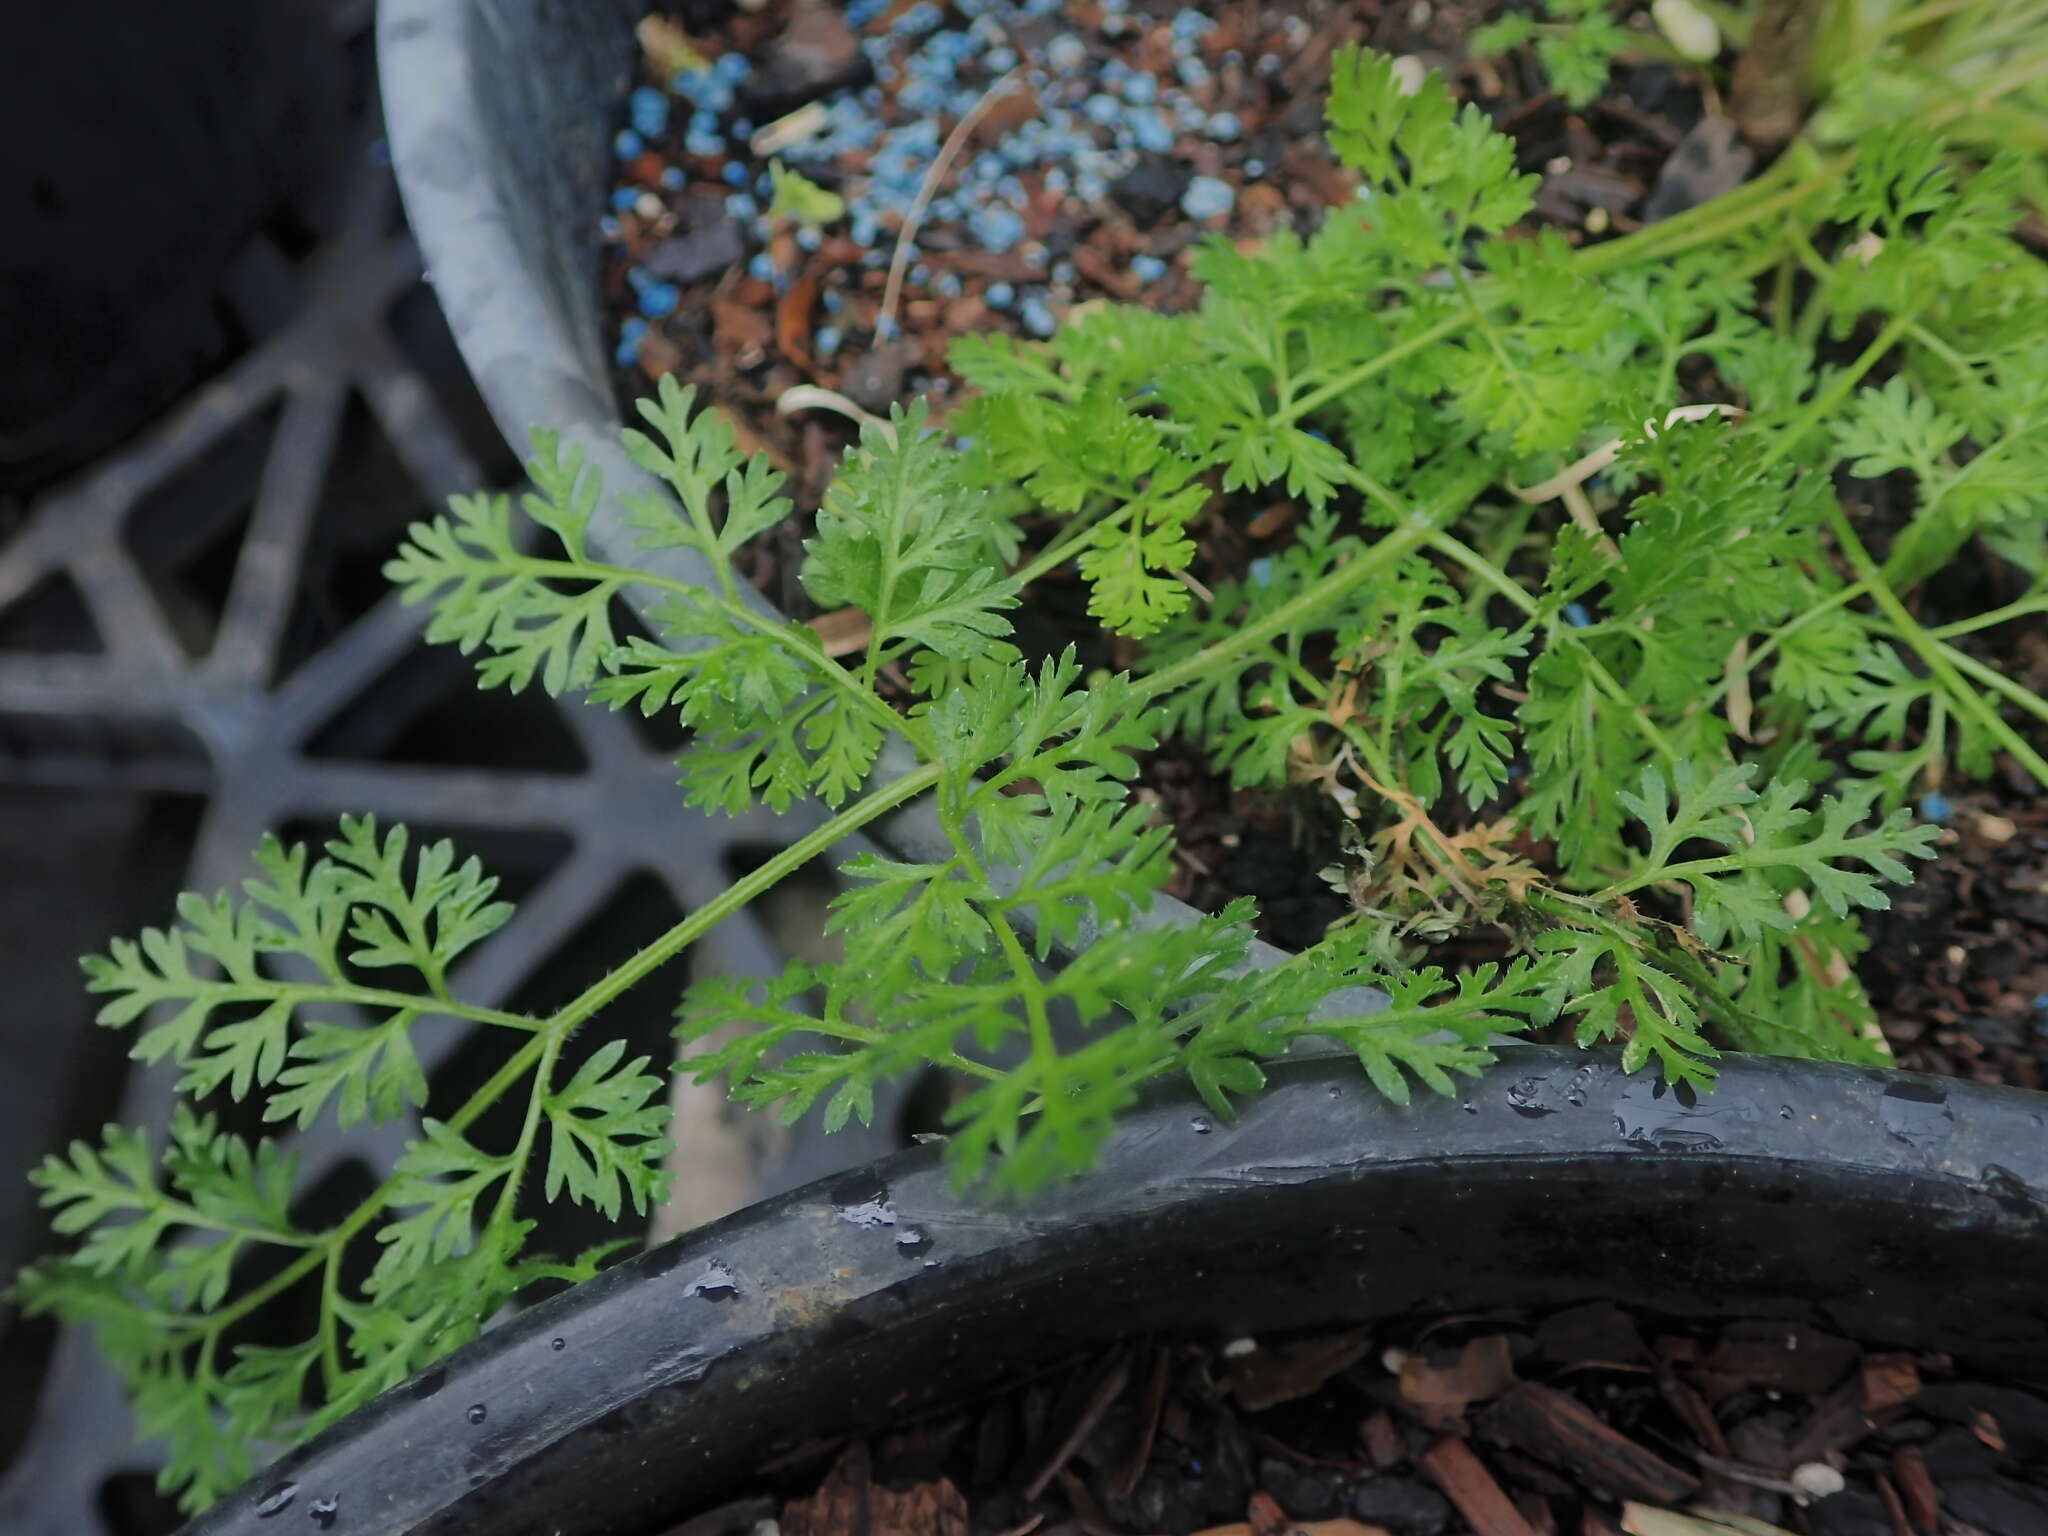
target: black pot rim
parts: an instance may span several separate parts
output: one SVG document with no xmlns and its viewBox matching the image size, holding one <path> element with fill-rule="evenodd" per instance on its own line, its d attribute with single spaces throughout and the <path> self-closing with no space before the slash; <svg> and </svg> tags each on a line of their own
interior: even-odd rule
<svg viewBox="0 0 2048 1536">
<path fill-rule="evenodd" d="M 1285 1062 L 1237 1120 L 1217 1122 L 1184 1094 L 1160 1095 L 1118 1125 L 1097 1173 L 1021 1204 L 993 1206 L 953 1189 L 936 1147 L 922 1147 L 765 1203 L 636 1258 L 511 1320 L 294 1453 L 196 1522 L 194 1533 L 275 1532 L 258 1511 L 290 1485 L 297 1507 L 335 1497 L 347 1532 L 648 1532 L 728 1492 L 777 1446 L 853 1427 L 1088 1341 L 1177 1326 L 1236 1332 L 1525 1302 L 1534 1307 L 1609 1296 L 1673 1314 L 1806 1315 L 1869 1342 L 1944 1350 L 2015 1375 L 2048 1374 L 2048 1095 L 1898 1073 L 1755 1057 L 1726 1057 L 1718 1089 L 1693 1101 L 1598 1054 L 1515 1046 L 1462 1097 L 1390 1105 L 1343 1059 Z"/>
</svg>

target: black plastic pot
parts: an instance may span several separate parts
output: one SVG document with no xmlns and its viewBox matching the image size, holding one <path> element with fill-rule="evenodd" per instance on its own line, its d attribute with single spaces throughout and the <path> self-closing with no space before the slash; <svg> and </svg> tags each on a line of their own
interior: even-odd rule
<svg viewBox="0 0 2048 1536">
<path fill-rule="evenodd" d="M 1468 1097 L 1393 1109 L 1342 1062 L 1289 1063 L 1235 1123 L 1214 1123 L 1181 1099 L 1158 1100 L 1122 1124 L 1097 1175 L 1024 1206 L 997 1208 L 953 1194 L 934 1147 L 769 1202 L 640 1257 L 514 1320 L 311 1444 L 199 1521 L 198 1532 L 275 1536 L 320 1509 L 337 1533 L 463 1532 L 475 1536 L 640 1536 L 718 1500 L 779 1449 L 839 1431 L 873 1428 L 1090 1343 L 1168 1328 L 1248 1332 L 1510 1305 L 1542 1307 L 1607 1296 L 1670 1314 L 1800 1317 L 1868 1342 L 1950 1351 L 1963 1363 L 2018 1377 L 2048 1375 L 2048 1099 L 2024 1092 L 1759 1058 L 1730 1059 L 1719 1091 L 1691 1106 L 1607 1061 L 1543 1048 L 1513 1048 Z"/>
<path fill-rule="evenodd" d="M 1345 1062 L 1289 1062 L 1237 1123 L 1215 1124 L 1186 1099 L 1160 1098 L 1122 1124 L 1097 1175 L 1019 1208 L 956 1197 L 930 1147 L 771 1201 L 635 1260 L 509 1323 L 296 1454 L 200 1522 L 199 1531 L 266 1533 L 315 1509 L 346 1533 L 644 1533 L 717 1500 L 781 1447 L 839 1431 L 872 1428 L 1091 1342 L 1164 1329 L 1255 1331 L 1502 1305 L 1541 1307 L 1606 1296 L 1672 1314 L 1806 1317 L 1868 1342 L 1937 1349 L 2001 1373 L 2048 1375 L 2048 1098 L 2015 1091 L 1762 1059 L 1731 1059 L 1716 1094 L 1692 1104 L 1576 1053 L 1514 1047 L 1467 1099 L 1390 1107 Z M 380 39 L 387 110 L 400 182 L 456 337 L 503 429 L 552 424 L 599 461 L 616 488 L 640 483 L 617 449 L 594 280 L 611 114 L 628 81 L 636 0 L 384 0 Z M 622 530 L 600 521 L 592 541 L 623 548 Z M 702 577 L 682 552 L 671 572 Z"/>
</svg>

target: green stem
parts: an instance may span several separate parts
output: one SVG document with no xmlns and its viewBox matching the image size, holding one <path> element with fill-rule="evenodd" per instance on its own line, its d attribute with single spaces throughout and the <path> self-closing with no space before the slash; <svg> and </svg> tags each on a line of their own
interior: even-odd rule
<svg viewBox="0 0 2048 1536">
<path fill-rule="evenodd" d="M 1563 639 L 1578 650 L 1596 686 L 1615 704 L 1628 711 L 1639 733 L 1666 762 L 1676 765 L 1682 758 L 1663 732 L 1574 629 L 1552 627 L 1551 640 Z M 1459 539 L 1438 530 L 1427 539 L 1431 547 L 1473 573 L 1530 616 L 1538 612 L 1539 604 L 1521 585 Z"/>
<path fill-rule="evenodd" d="M 320 1329 L 322 1367 L 330 1400 L 340 1392 L 345 1374 L 338 1340 L 339 1296 L 339 1267 L 342 1251 L 340 1244 L 329 1247 L 323 1269 Z"/>
<path fill-rule="evenodd" d="M 944 770 L 930 763 L 904 775 L 841 812 L 729 886 L 713 899 L 569 1002 L 549 1020 L 548 1030 L 568 1034 L 714 927 L 857 830 L 939 784 Z"/>
<path fill-rule="evenodd" d="M 2022 685 L 1968 654 L 1946 644 L 1937 642 L 1943 655 L 1957 670 L 1974 678 L 2039 720 L 2048 723 L 2048 702 Z"/>
<path fill-rule="evenodd" d="M 2001 624 L 2036 613 L 2048 611 L 2048 594 L 2036 592 L 1996 609 L 1990 610 L 1972 617 L 1929 629 L 1928 633 L 1937 639 L 1945 640 Z"/>
<path fill-rule="evenodd" d="M 1137 700 L 1145 701 L 1170 693 L 1214 668 L 1223 659 L 1249 650 L 1259 650 L 1424 542 L 1432 531 L 1431 525 L 1411 514 L 1406 521 L 1351 559 L 1257 621 L 1170 666 L 1139 679 L 1133 687 Z"/>
<path fill-rule="evenodd" d="M 1895 315 L 1856 359 L 1813 398 L 1794 420 L 1779 430 L 1770 447 L 1755 466 L 1755 473 L 1761 475 L 1790 453 L 1813 426 L 1834 411 L 1863 378 L 1913 324 L 1917 310 L 1907 310 Z"/>
<path fill-rule="evenodd" d="M 536 1065 L 528 1104 L 519 1135 L 512 1152 L 502 1188 L 486 1231 L 501 1229 L 511 1220 L 518 1195 L 540 1126 L 551 1085 L 552 1073 L 569 1030 L 551 1023 L 539 1061 Z"/>
<path fill-rule="evenodd" d="M 1884 579 L 1838 502 L 1830 502 L 1829 516 L 1841 548 L 1902 639 L 1914 650 L 1948 693 L 1954 707 L 1975 717 L 2034 777 L 2037 783 L 2048 787 L 2048 764 L 1976 690 L 1962 680 L 1950 658 L 1953 651 L 1925 630 Z"/>
</svg>

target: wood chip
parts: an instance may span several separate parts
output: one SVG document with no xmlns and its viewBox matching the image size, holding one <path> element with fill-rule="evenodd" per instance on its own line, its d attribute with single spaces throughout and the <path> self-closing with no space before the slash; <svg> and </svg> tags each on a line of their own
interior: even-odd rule
<svg viewBox="0 0 2048 1536">
<path fill-rule="evenodd" d="M 1421 1465 L 1479 1536 L 1538 1536 L 1466 1442 L 1457 1436 L 1447 1436 L 1437 1441 L 1421 1458 Z"/>
<path fill-rule="evenodd" d="M 776 311 L 776 334 L 778 345 L 784 356 L 807 370 L 813 367 L 810 351 L 812 311 L 817 299 L 820 283 L 815 275 L 807 273 L 791 284 L 778 303 Z"/>
<path fill-rule="evenodd" d="M 1434 1428 L 1447 1428 L 1472 1404 L 1498 1396 L 1516 1382 L 1510 1343 L 1505 1335 L 1487 1335 L 1468 1341 L 1448 1365 L 1438 1366 L 1421 1352 L 1408 1355 L 1399 1367 L 1400 1394 L 1424 1423 Z"/>
<path fill-rule="evenodd" d="M 866 650 L 872 633 L 871 617 L 864 610 L 849 607 L 816 616 L 807 622 L 818 636 L 827 655 L 836 658 Z"/>
<path fill-rule="evenodd" d="M 969 1520 L 965 1498 L 949 1479 L 940 1477 L 897 1492 L 879 1484 L 871 1490 L 871 1529 L 878 1536 L 968 1536 Z"/>
<path fill-rule="evenodd" d="M 1860 1352 L 1855 1344 L 1802 1324 L 1757 1320 L 1732 1323 L 1723 1329 L 1715 1350 L 1701 1364 L 1698 1383 L 1711 1402 L 1745 1389 L 1764 1388 L 1817 1397 L 1832 1389 L 1857 1362 Z"/>
<path fill-rule="evenodd" d="M 870 1497 L 873 1491 L 869 1454 L 865 1443 L 856 1441 L 849 1444 L 818 1488 L 808 1499 L 792 1501 L 784 1505 L 780 1521 L 781 1536 L 867 1536 L 871 1528 Z"/>
<path fill-rule="evenodd" d="M 1783 1528 L 1757 1519 L 1709 1509 L 1684 1512 L 1656 1508 L 1630 1502 L 1623 1508 L 1622 1529 L 1630 1536 L 1795 1536 Z"/>
<path fill-rule="evenodd" d="M 1616 1497 L 1672 1505 L 1698 1492 L 1699 1478 L 1671 1464 L 1610 1426 L 1570 1395 L 1535 1383 L 1518 1386 L 1485 1412 L 1481 1422 L 1488 1435 L 1500 1438 Z"/>
<path fill-rule="evenodd" d="M 1925 1532 L 1939 1531 L 1942 1523 L 1941 1500 L 1928 1468 L 1921 1446 L 1908 1444 L 1895 1449 L 1892 1460 L 1892 1474 L 1902 1501 L 1914 1526 Z"/>
<path fill-rule="evenodd" d="M 1883 1354 L 1866 1357 L 1861 1372 L 1861 1404 L 1866 1412 L 1875 1413 L 1907 1403 L 1920 1392 L 1921 1383 L 1917 1367 L 1912 1357 L 1906 1354 Z"/>
<path fill-rule="evenodd" d="M 1366 1356 L 1371 1339 L 1359 1330 L 1302 1339 L 1276 1347 L 1264 1348 L 1230 1359 L 1224 1377 L 1224 1385 L 1244 1410 L 1254 1412 L 1314 1394 L 1333 1376 Z"/>
</svg>

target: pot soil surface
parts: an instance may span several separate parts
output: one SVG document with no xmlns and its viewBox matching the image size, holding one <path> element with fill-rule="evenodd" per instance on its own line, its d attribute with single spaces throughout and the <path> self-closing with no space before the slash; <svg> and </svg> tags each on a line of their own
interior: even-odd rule
<svg viewBox="0 0 2048 1536">
<path fill-rule="evenodd" d="M 2048 1395 L 1960 1372 L 1947 1357 L 1868 1349 L 1802 1323 L 1768 1319 L 1688 1326 L 1598 1303 L 1540 1316 L 1455 1317 L 1385 1335 L 1358 1330 L 1283 1339 L 1145 1343 L 1066 1363 L 979 1405 L 862 1440 L 815 1445 L 762 1470 L 756 1493 L 680 1525 L 671 1536 L 740 1536 L 774 1519 L 782 1536 L 1184 1536 L 1783 1536 L 2019 1536 L 2048 1530 Z"/>
<path fill-rule="evenodd" d="M 708 5 L 643 24 L 644 76 L 624 110 L 604 285 L 624 402 L 673 372 L 728 409 L 743 439 L 789 471 L 798 506 L 815 505 L 853 431 L 830 409 L 778 410 L 799 385 L 828 389 L 868 412 L 923 394 L 940 416 L 959 388 L 944 362 L 954 337 L 993 331 L 1042 336 L 1082 305 L 1113 300 L 1181 310 L 1198 298 L 1189 255 L 1205 239 L 1258 243 L 1287 228 L 1305 234 L 1357 191 L 1322 139 L 1322 93 L 1331 51 L 1354 40 L 1437 69 L 1517 140 L 1521 167 L 1544 177 L 1533 219 L 1579 244 L 1628 231 L 1728 190 L 1761 167 L 1737 141 L 1705 78 L 1658 63 L 1621 64 L 1606 94 L 1574 112 L 1525 59 L 1471 60 L 1462 41 L 1493 6 L 1272 0 L 1191 10 L 1144 0 L 954 4 L 862 1 L 846 8 Z M 1866 928 L 1871 945 L 1856 967 L 1901 1067 L 2038 1089 L 2048 1077 L 2048 811 L 2026 774 L 2005 761 L 1988 783 L 1928 789 L 1920 813 L 1944 824 L 1940 851 Z M 1239 893 L 1259 899 L 1265 938 L 1299 947 L 1347 910 L 1321 872 L 1338 857 L 1338 818 L 1325 800 L 1231 791 L 1190 742 L 1155 753 L 1140 785 L 1179 836 L 1174 894 L 1211 911 Z M 1218 497 L 1201 521 L 1193 575 L 1210 584 L 1285 546 L 1299 511 L 1289 501 Z M 1092 663 L 1126 666 L 1136 652 L 1093 625 L 1079 581 L 1054 572 L 1018 616 L 1021 645 L 1047 654 L 1074 643 Z M 780 150 L 805 175 L 851 200 L 851 214 L 814 233 L 768 214 L 772 186 L 755 135 L 800 113 L 818 129 Z M 2025 578 L 1988 553 L 1957 566 L 1950 615 L 1939 582 L 1919 594 L 1923 621 L 1965 616 L 2019 595 Z M 2036 616 L 1968 637 L 1977 656 L 2038 690 L 2048 678 L 2048 630 Z M 788 523 L 750 573 L 786 613 L 819 618 L 797 580 L 801 535 Z M 965 119 L 948 171 L 932 180 L 894 303 L 888 281 L 898 233 L 926 190 L 926 168 Z M 1445 963 L 1496 957 L 1485 934 L 1443 945 Z M 1862 508 L 1880 559 L 1891 508 Z M 703 66 L 688 94 L 671 90 L 677 59 Z"/>
</svg>

